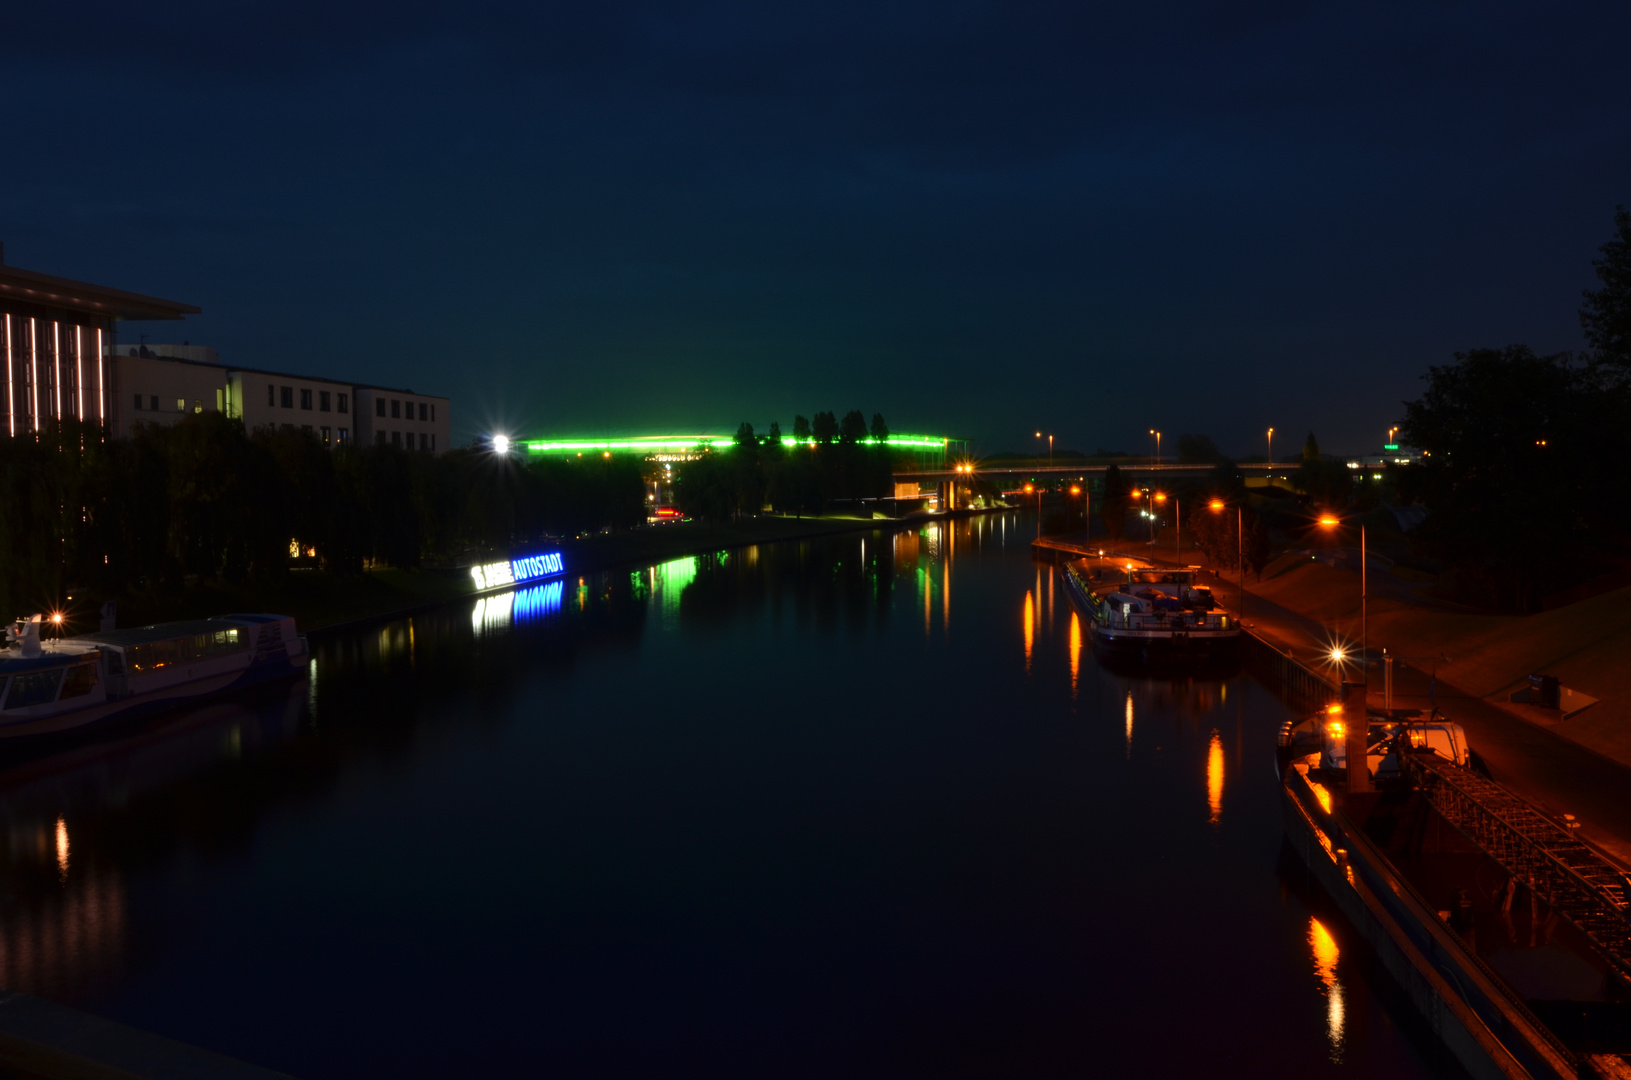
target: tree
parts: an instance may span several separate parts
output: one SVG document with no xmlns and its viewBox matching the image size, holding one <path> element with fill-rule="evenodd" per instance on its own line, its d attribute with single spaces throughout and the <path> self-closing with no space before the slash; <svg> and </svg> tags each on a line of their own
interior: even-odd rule
<svg viewBox="0 0 1631 1080">
<path fill-rule="evenodd" d="M 1524 345 L 1457 353 L 1454 365 L 1430 368 L 1423 397 L 1408 403 L 1400 436 L 1424 452 L 1423 460 L 1400 473 L 1404 496 L 1424 503 L 1431 513 L 1417 532 L 1421 542 L 1480 585 L 1492 606 L 1530 609 L 1540 573 L 1553 583 L 1600 552 L 1617 531 L 1620 500 L 1609 496 L 1623 486 L 1615 474 L 1617 415 L 1624 409 L 1623 392 L 1608 387 L 1568 354 L 1539 357 Z"/>
<path fill-rule="evenodd" d="M 871 437 L 880 444 L 885 444 L 889 436 L 889 429 L 881 413 L 874 412 L 870 428 Z"/>
<path fill-rule="evenodd" d="M 1304 462 L 1319 462 L 1322 458 L 1321 450 L 1314 433 L 1310 431 L 1305 442 L 1301 457 Z"/>
<path fill-rule="evenodd" d="M 840 427 L 840 441 L 845 444 L 853 445 L 866 437 L 868 429 L 864 415 L 860 410 L 851 410 L 843 417 Z"/>
<path fill-rule="evenodd" d="M 1613 366 L 1625 374 L 1631 374 L 1631 215 L 1624 206 L 1618 206 L 1615 215 L 1616 234 L 1599 249 L 1603 257 L 1592 262 L 1596 275 L 1603 284 L 1600 290 L 1583 292 L 1584 303 L 1579 312 L 1580 324 L 1592 349 L 1594 362 Z"/>
<path fill-rule="evenodd" d="M 816 412 L 811 428 L 811 436 L 819 443 L 825 444 L 833 442 L 838 436 L 839 430 L 838 423 L 833 413 L 829 411 Z"/>
<path fill-rule="evenodd" d="M 1179 434 L 1177 445 L 1179 462 L 1185 464 L 1210 464 L 1220 461 L 1223 456 L 1211 438 L 1203 434 L 1186 434 Z"/>
<path fill-rule="evenodd" d="M 1107 467 L 1104 480 L 1105 492 L 1100 511 L 1102 520 L 1107 534 L 1113 539 L 1120 539 L 1124 531 L 1126 515 L 1129 503 L 1128 484 L 1119 467 L 1113 464 Z"/>
<path fill-rule="evenodd" d="M 793 437 L 801 443 L 807 442 L 811 437 L 811 428 L 810 423 L 803 415 L 796 415 L 793 424 Z"/>
<path fill-rule="evenodd" d="M 740 424 L 735 436 L 735 442 L 739 448 L 753 447 L 757 445 L 753 427 L 749 422 L 744 421 Z"/>
</svg>

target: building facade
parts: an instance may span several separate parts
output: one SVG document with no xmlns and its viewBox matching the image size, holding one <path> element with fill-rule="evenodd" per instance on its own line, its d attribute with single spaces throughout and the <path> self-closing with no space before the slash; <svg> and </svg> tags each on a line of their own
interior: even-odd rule
<svg viewBox="0 0 1631 1080">
<path fill-rule="evenodd" d="M 0 430 L 13 436 L 39 432 L 52 421 L 78 419 L 102 424 L 113 437 L 130 437 L 140 424 L 172 425 L 188 415 L 214 411 L 242 421 L 248 431 L 269 427 L 302 429 L 330 447 L 356 442 L 394 445 L 439 454 L 450 449 L 450 399 L 399 389 L 222 364 L 214 348 L 190 345 L 118 346 L 114 329 L 119 320 L 180 320 L 201 308 L 6 266 L 0 245 L 0 356 L 7 382 L 0 392 Z"/>
<path fill-rule="evenodd" d="M 158 344 L 112 357 L 118 391 L 111 428 L 117 436 L 129 436 L 140 423 L 173 423 L 189 413 L 216 411 L 242 421 L 247 431 L 268 428 L 297 428 L 329 446 L 377 442 L 440 454 L 449 448 L 450 402 L 447 398 L 314 376 L 247 368 L 171 356 L 183 348 Z M 150 355 L 127 355 L 137 350 Z"/>
<path fill-rule="evenodd" d="M 5 385 L 0 394 L 0 431 L 13 436 L 39 432 L 52 421 L 74 419 L 107 424 L 114 408 L 115 374 L 111 367 L 116 322 L 123 320 L 178 320 L 201 311 L 197 307 L 7 266 L 0 246 L 0 360 L 4 367 Z"/>
</svg>

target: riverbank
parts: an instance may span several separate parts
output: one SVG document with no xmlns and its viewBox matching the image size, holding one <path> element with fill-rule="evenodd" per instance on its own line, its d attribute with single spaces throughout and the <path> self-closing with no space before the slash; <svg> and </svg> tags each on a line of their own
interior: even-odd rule
<svg viewBox="0 0 1631 1080">
<path fill-rule="evenodd" d="M 322 633 L 413 614 L 474 594 L 471 578 L 463 570 L 435 569 L 412 571 L 379 569 L 351 577 L 320 570 L 292 570 L 282 581 L 194 582 L 176 592 L 139 594 L 119 600 L 119 626 L 132 626 L 239 611 L 273 611 L 294 616 L 303 633 Z M 768 515 L 729 523 L 685 522 L 566 540 L 559 545 L 569 574 L 587 573 L 624 566 L 646 564 L 708 552 L 879 528 L 895 528 L 938 519 L 942 515 L 917 515 L 900 519 L 833 516 L 791 518 Z M 95 610 L 81 611 L 70 605 L 70 633 L 95 629 Z"/>
</svg>

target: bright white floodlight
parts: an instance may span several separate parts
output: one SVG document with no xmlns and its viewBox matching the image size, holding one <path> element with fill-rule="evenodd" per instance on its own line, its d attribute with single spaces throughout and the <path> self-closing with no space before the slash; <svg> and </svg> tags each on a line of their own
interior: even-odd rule
<svg viewBox="0 0 1631 1080">
<path fill-rule="evenodd" d="M 492 439 L 492 447 L 495 453 L 502 455 L 507 455 L 510 449 L 510 439 L 504 435 L 495 435 Z"/>
</svg>

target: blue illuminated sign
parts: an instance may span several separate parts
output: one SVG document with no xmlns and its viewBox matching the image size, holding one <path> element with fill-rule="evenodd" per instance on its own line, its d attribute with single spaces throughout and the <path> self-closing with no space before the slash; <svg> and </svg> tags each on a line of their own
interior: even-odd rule
<svg viewBox="0 0 1631 1080">
<path fill-rule="evenodd" d="M 513 580 L 518 583 L 552 575 L 564 573 L 564 565 L 562 556 L 559 551 L 511 560 Z"/>
</svg>

